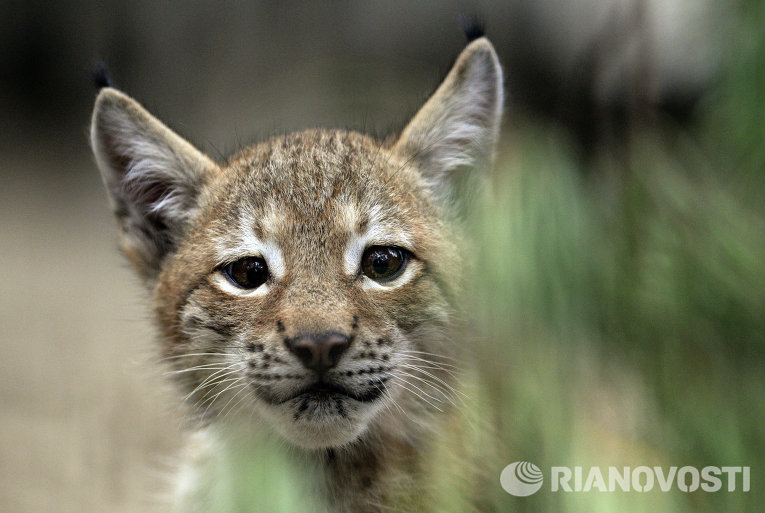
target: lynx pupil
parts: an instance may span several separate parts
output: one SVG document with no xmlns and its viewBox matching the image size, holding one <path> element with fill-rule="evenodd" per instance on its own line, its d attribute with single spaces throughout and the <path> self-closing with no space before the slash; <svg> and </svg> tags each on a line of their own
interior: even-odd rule
<svg viewBox="0 0 765 513">
<path fill-rule="evenodd" d="M 265 283 L 268 277 L 268 269 L 266 263 L 262 258 L 256 257 L 246 257 L 226 265 L 223 269 L 224 272 L 231 281 L 238 286 L 245 289 L 254 289 Z"/>
</svg>

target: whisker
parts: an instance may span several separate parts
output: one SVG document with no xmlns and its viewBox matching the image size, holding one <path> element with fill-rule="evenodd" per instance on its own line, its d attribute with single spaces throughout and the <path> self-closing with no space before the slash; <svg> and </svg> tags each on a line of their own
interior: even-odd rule
<svg viewBox="0 0 765 513">
<path fill-rule="evenodd" d="M 398 374 L 400 379 L 404 379 L 401 375 L 416 379 L 434 389 L 444 396 L 444 399 L 451 403 L 447 394 L 444 393 L 444 391 L 436 387 L 436 386 L 422 378 L 406 372 L 399 370 Z M 440 403 L 444 402 L 443 400 L 433 396 L 428 393 L 417 385 L 407 380 L 408 384 L 416 388 L 423 394 L 432 399 Z"/>
<path fill-rule="evenodd" d="M 408 349 L 404 349 L 397 352 L 409 355 L 413 358 L 419 358 L 413 355 L 420 355 L 434 357 L 435 359 L 422 360 L 435 364 L 451 367 L 455 369 L 460 369 L 457 365 L 441 361 L 439 359 L 445 359 L 454 362 L 460 361 L 456 358 L 448 356 L 434 353 L 427 352 Z"/>
<path fill-rule="evenodd" d="M 222 366 L 222 362 L 202 364 L 187 368 L 175 370 L 167 371 L 162 374 L 167 375 L 181 374 L 201 370 L 221 370 L 229 367 L 230 365 Z"/>
<path fill-rule="evenodd" d="M 194 405 L 199 407 L 203 406 L 209 402 L 210 400 L 214 400 L 220 392 L 214 396 L 211 395 L 215 392 L 217 388 L 223 386 L 224 384 L 238 381 L 242 377 L 227 377 L 227 378 L 218 380 L 207 385 L 212 388 L 200 398 Z"/>
<path fill-rule="evenodd" d="M 234 408 L 244 400 L 246 396 L 241 397 L 227 412 L 226 409 L 229 405 L 242 391 L 248 390 L 247 383 L 242 383 L 239 390 L 233 395 L 225 405 L 221 408 L 220 413 L 221 419 L 225 419 L 228 414 L 232 412 Z"/>
<path fill-rule="evenodd" d="M 431 388 L 437 391 L 445 397 L 452 398 L 452 391 L 446 388 L 439 383 L 434 383 L 422 376 L 399 369 L 399 373 L 413 378 L 425 384 Z M 416 372 L 419 369 L 411 369 Z"/>
<path fill-rule="evenodd" d="M 391 408 L 391 404 L 396 407 L 397 407 L 400 412 L 409 419 L 412 420 L 409 416 L 407 412 L 402 408 L 394 398 L 389 395 L 388 398 L 389 400 L 384 402 L 385 408 L 389 410 L 392 414 Z M 373 386 L 384 393 L 386 389 L 382 385 L 372 382 Z"/>
<path fill-rule="evenodd" d="M 209 397 L 204 401 L 197 406 L 200 408 L 207 404 L 208 404 L 205 410 L 202 414 L 203 417 L 206 417 L 208 412 L 218 398 L 224 393 L 236 387 L 243 387 L 247 385 L 247 383 L 240 383 L 246 378 L 242 377 L 237 378 L 231 378 L 225 381 L 232 381 L 232 383 L 228 384 L 225 388 L 213 396 Z"/>
<path fill-rule="evenodd" d="M 453 394 L 461 395 L 466 398 L 468 397 L 461 391 L 455 388 L 444 380 L 425 370 L 419 366 L 406 363 L 402 361 L 401 366 L 410 369 L 415 370 L 437 381 L 444 386 L 450 390 Z"/>
<path fill-rule="evenodd" d="M 436 364 L 435 365 L 429 364 L 426 360 L 416 359 L 405 355 L 399 363 L 401 365 L 406 365 L 420 369 L 429 369 L 433 371 L 442 372 L 458 381 L 462 373 L 462 370 L 455 370 L 442 367 Z"/>
<path fill-rule="evenodd" d="M 211 381 L 205 384 L 201 384 L 194 389 L 197 393 L 205 388 L 212 387 L 210 391 L 214 391 L 216 387 L 221 386 L 219 385 L 223 383 L 230 382 L 233 378 L 228 377 L 234 375 L 238 372 L 232 370 L 232 371 L 223 374 L 218 377 L 221 379 Z"/>
<path fill-rule="evenodd" d="M 434 408 L 440 412 L 444 412 L 441 408 L 436 405 L 432 403 L 427 399 L 423 397 L 416 391 L 406 386 L 411 384 L 410 383 L 397 376 L 393 375 L 393 379 L 396 380 L 397 384 L 406 390 L 410 392 L 420 399 L 427 403 Z M 437 400 L 436 400 L 438 402 L 442 402 Z"/>
<path fill-rule="evenodd" d="M 209 386 L 213 383 L 219 383 L 215 378 L 222 378 L 240 371 L 242 370 L 234 367 L 242 362 L 234 362 L 228 366 L 213 373 L 196 386 L 191 392 L 184 397 L 183 401 L 187 401 L 189 398 L 200 390 Z"/>
<path fill-rule="evenodd" d="M 444 372 L 450 376 L 455 378 L 459 378 L 459 374 L 463 371 L 459 370 L 447 369 L 437 364 L 423 363 L 419 362 L 429 362 L 428 360 L 424 360 L 419 358 L 414 358 L 410 356 L 404 356 L 403 359 L 405 361 L 400 362 L 402 365 L 407 364 L 405 365 L 415 366 L 418 368 L 435 370 Z M 412 363 L 407 363 L 406 360 L 412 360 Z"/>
<path fill-rule="evenodd" d="M 236 408 L 244 401 L 252 401 L 252 395 L 248 394 L 244 394 L 237 402 L 232 405 L 228 412 L 226 412 L 223 418 L 232 413 L 233 413 Z M 240 394 L 240 393 L 249 389 L 249 383 L 244 383 L 245 386 L 238 392 L 233 396 L 235 397 Z M 252 414 L 255 409 L 251 404 L 250 411 L 250 418 L 252 418 Z"/>
<path fill-rule="evenodd" d="M 196 353 L 186 353 L 177 355 L 167 356 L 159 358 L 160 363 L 161 362 L 183 358 L 193 357 L 212 356 L 228 356 L 228 353 L 222 352 L 198 352 Z M 222 349 L 232 349 L 236 347 L 232 346 L 230 347 L 219 347 Z"/>
</svg>

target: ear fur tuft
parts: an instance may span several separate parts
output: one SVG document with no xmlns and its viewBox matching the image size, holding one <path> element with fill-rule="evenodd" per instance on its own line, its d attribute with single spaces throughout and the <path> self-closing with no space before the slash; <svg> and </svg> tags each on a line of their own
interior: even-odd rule
<svg viewBox="0 0 765 513">
<path fill-rule="evenodd" d="M 111 78 L 104 62 L 100 61 L 94 65 L 91 73 L 93 82 L 97 90 L 100 90 L 107 87 L 113 87 Z"/>
<path fill-rule="evenodd" d="M 460 15 L 459 19 L 461 28 L 466 38 L 468 43 L 470 43 L 477 39 L 485 36 L 485 26 L 482 20 L 473 14 L 472 16 L 466 15 Z"/>
</svg>

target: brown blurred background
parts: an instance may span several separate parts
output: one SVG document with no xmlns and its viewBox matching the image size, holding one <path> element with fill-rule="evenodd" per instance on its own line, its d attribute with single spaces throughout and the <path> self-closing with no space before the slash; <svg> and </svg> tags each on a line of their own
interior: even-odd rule
<svg viewBox="0 0 765 513">
<path fill-rule="evenodd" d="M 551 121 L 566 133 L 584 163 L 611 145 L 647 107 L 682 124 L 690 123 L 722 60 L 726 11 L 708 1 L 609 1 L 401 2 L 175 2 L 9 1 L 0 10 L 0 248 L 0 512 L 155 511 L 150 495 L 161 492 L 164 472 L 171 464 L 180 426 L 177 411 L 152 362 L 152 332 L 144 292 L 116 251 L 116 230 L 88 146 L 87 131 L 94 95 L 89 73 L 96 61 L 105 61 L 115 84 L 217 160 L 242 145 L 273 133 L 319 125 L 344 126 L 383 136 L 400 128 L 438 83 L 465 43 L 459 16 L 481 19 L 504 64 L 510 101 L 507 131 L 511 133 L 518 118 Z"/>
</svg>

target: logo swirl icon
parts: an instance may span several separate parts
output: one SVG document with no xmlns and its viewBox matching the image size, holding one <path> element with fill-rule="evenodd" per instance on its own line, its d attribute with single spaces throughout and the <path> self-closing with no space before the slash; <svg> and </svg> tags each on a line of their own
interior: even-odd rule
<svg viewBox="0 0 765 513">
<path fill-rule="evenodd" d="M 540 469 L 535 464 L 524 461 L 517 461 L 504 468 L 500 476 L 500 483 L 504 490 L 514 496 L 523 497 L 531 495 L 537 492 L 543 486 L 543 475 Z"/>
</svg>

